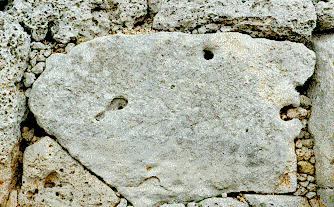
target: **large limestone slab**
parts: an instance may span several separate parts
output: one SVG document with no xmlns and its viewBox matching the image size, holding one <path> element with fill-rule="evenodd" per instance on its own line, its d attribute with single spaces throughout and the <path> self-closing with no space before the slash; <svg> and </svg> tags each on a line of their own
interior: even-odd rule
<svg viewBox="0 0 334 207">
<path fill-rule="evenodd" d="M 295 196 L 277 195 L 245 195 L 245 197 L 250 206 L 255 207 L 305 207 L 310 207 L 308 200 L 304 197 Z"/>
<path fill-rule="evenodd" d="M 116 188 L 136 206 L 151 206 L 159 202 L 182 202 L 202 199 L 226 192 L 249 191 L 272 193 L 280 193 L 293 192 L 296 188 L 296 159 L 294 151 L 294 137 L 298 135 L 302 125 L 299 120 L 284 121 L 280 119 L 280 109 L 288 104 L 299 105 L 299 95 L 295 87 L 304 83 L 313 72 L 316 56 L 302 44 L 287 42 L 279 42 L 263 39 L 254 39 L 247 35 L 235 33 L 225 33 L 206 35 L 190 35 L 179 33 L 159 33 L 154 35 L 116 36 L 99 38 L 75 47 L 66 55 L 53 55 L 47 60 L 46 69 L 33 86 L 30 97 L 30 107 L 40 125 L 50 134 L 56 136 L 60 143 L 77 159 Z"/>
<path fill-rule="evenodd" d="M 317 57 L 317 64 L 314 79 L 315 77 L 315 83 L 311 88 L 309 94 L 313 102 L 312 113 L 310 119 L 309 128 L 315 139 L 316 171 L 317 184 L 323 188 L 327 187 L 334 188 L 334 108 L 333 104 L 334 98 L 334 35 L 324 35 L 326 36 L 321 36 L 314 39 L 314 47 Z"/>
<path fill-rule="evenodd" d="M 41 138 L 41 140 L 27 148 L 24 154 L 22 186 L 19 195 L 19 206 L 43 206 L 47 207 L 62 206 L 102 206 L 107 207 L 116 206 L 120 200 L 112 189 L 92 175 L 64 151 L 58 143 L 48 137 Z"/>
<path fill-rule="evenodd" d="M 315 28 L 317 18 L 314 6 L 311 0 L 265 0 L 267 1 L 251 0 L 244 1 L 238 0 L 210 0 L 204 1 L 190 0 L 171 0 L 161 2 L 159 13 L 155 17 L 153 27 L 160 30 L 167 30 L 174 29 L 184 31 L 195 31 L 200 33 L 211 32 L 219 30 L 224 30 L 244 32 L 257 36 L 262 36 L 274 38 L 286 38 L 296 40 L 304 39 L 310 37 L 313 29 Z"/>
<path fill-rule="evenodd" d="M 323 202 L 328 206 L 334 206 L 334 194 L 332 190 L 325 190 L 334 188 L 334 112 L 334 108 L 333 104 L 334 98 L 334 35 L 325 35 L 314 38 L 314 47 L 317 57 L 317 64 L 314 78 L 315 82 L 309 91 L 309 95 L 311 98 L 313 103 L 312 112 L 310 119 L 309 128 L 315 139 L 315 147 L 314 147 L 316 159 L 316 175 L 317 183 L 320 188 L 319 193 Z"/>
<path fill-rule="evenodd" d="M 7 14 L 0 12 L 0 206 L 7 199 L 9 192 L 15 186 L 15 168 L 17 164 L 16 160 L 20 155 L 18 147 L 18 141 L 20 137 L 20 124 L 24 115 L 26 103 L 24 93 L 15 84 L 20 81 L 27 66 L 27 62 L 29 51 L 30 40 L 28 36 L 15 18 Z"/>
</svg>

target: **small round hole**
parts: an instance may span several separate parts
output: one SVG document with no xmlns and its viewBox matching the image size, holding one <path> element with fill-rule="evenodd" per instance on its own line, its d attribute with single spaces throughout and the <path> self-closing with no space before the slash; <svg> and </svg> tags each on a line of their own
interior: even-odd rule
<svg viewBox="0 0 334 207">
<path fill-rule="evenodd" d="M 213 59 L 214 55 L 213 52 L 207 49 L 205 49 L 203 50 L 204 54 L 204 58 L 207 60 Z"/>
</svg>

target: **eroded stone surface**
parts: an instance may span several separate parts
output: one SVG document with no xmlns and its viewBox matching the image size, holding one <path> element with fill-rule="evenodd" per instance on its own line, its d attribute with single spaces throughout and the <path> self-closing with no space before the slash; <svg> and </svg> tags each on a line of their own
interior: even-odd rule
<svg viewBox="0 0 334 207">
<path fill-rule="evenodd" d="M 160 30 L 179 29 L 183 31 L 191 31 L 195 30 L 200 33 L 213 32 L 220 30 L 227 31 L 225 30 L 244 32 L 257 36 L 261 36 L 277 38 L 285 38 L 294 39 L 307 38 L 311 36 L 312 31 L 316 25 L 316 14 L 314 6 L 311 0 L 270 0 L 266 1 L 252 0 L 245 1 L 227 0 L 208 0 L 204 1 L 186 0 L 171 0 L 162 2 L 158 13 L 155 17 L 153 27 Z"/>
<path fill-rule="evenodd" d="M 13 162 L 20 156 L 17 143 L 20 137 L 20 124 L 24 115 L 25 109 L 25 97 L 22 91 L 15 84 L 21 80 L 24 70 L 26 69 L 29 50 L 30 39 L 23 29 L 13 17 L 5 13 L 0 12 L 0 205 L 6 201 L 9 191 L 14 187 L 13 184 L 14 170 L 16 163 Z"/>
<path fill-rule="evenodd" d="M 296 191 L 296 157 L 294 151 L 294 139 L 298 134 L 302 126 L 299 120 L 284 121 L 280 119 L 280 109 L 288 104 L 299 105 L 299 94 L 294 88 L 298 85 L 302 85 L 313 72 L 315 57 L 314 53 L 301 44 L 286 42 L 279 42 L 263 39 L 254 39 L 247 35 L 235 33 L 225 33 L 206 35 L 189 35 L 178 33 L 161 33 L 153 35 L 117 36 L 99 38 L 75 47 L 66 55 L 53 55 L 47 60 L 46 69 L 35 83 L 30 95 L 30 107 L 38 122 L 49 134 L 54 135 L 69 152 L 87 167 L 115 187 L 135 206 L 152 206 L 159 202 L 183 202 L 193 200 L 199 200 L 226 192 L 249 191 L 272 193 L 282 193 Z"/>
<path fill-rule="evenodd" d="M 334 205 L 333 198 L 334 196 L 333 191 L 327 191 L 323 189 L 334 188 L 334 109 L 333 105 L 334 95 L 334 35 L 327 35 L 323 36 L 317 37 L 314 40 L 314 46 L 317 56 L 317 64 L 314 78 L 316 83 L 310 88 L 309 94 L 312 100 L 313 106 L 309 126 L 309 128 L 315 139 L 315 146 L 314 146 L 316 158 L 316 177 L 318 186 L 321 188 L 318 192 L 321 197 L 326 196 L 320 199 L 326 201 L 326 206 L 330 206 Z M 324 192 L 323 196 L 320 192 Z"/>
<path fill-rule="evenodd" d="M 17 163 L 15 163 L 16 159 L 21 156 L 18 147 L 18 141 L 20 137 L 20 123 L 24 114 L 25 108 L 25 97 L 23 92 L 19 90 L 15 87 L 6 87 L 0 86 L 0 108 L 1 106 L 0 115 L 0 205 L 5 202 L 9 193 L 15 186 L 13 186 L 14 176 L 16 176 L 14 171 Z"/>
<path fill-rule="evenodd" d="M 334 189 L 327 188 L 323 188 L 318 190 L 318 193 L 320 197 L 320 203 L 325 207 L 329 207 L 334 206 Z"/>
<path fill-rule="evenodd" d="M 17 0 L 13 2 L 13 8 L 11 9 L 11 13 L 19 15 L 25 26 L 30 29 L 34 40 L 39 41 L 45 39 L 49 31 L 53 39 L 62 43 L 67 43 L 72 40 L 84 41 L 92 39 L 95 37 L 100 36 L 107 35 L 112 28 L 120 27 L 124 26 L 129 27 L 133 27 L 135 23 L 140 22 L 147 13 L 147 0 L 117 0 L 113 1 L 107 0 L 31 0 Z"/>
<path fill-rule="evenodd" d="M 334 124 L 334 106 L 333 108 L 334 93 L 334 35 L 326 35 L 314 39 L 314 46 L 317 56 L 317 64 L 315 74 L 315 80 L 316 82 L 309 92 L 313 104 L 309 127 L 312 134 L 314 135 L 315 141 L 316 169 L 316 174 L 317 182 L 320 187 L 334 187 Z"/>
<path fill-rule="evenodd" d="M 320 30 L 329 30 L 334 29 L 334 0 L 331 0 L 327 1 L 321 1 L 316 4 L 316 10 L 318 18 L 317 28 Z"/>
<path fill-rule="evenodd" d="M 0 72 L 0 84 L 10 85 L 14 85 L 15 82 L 19 82 L 22 78 L 24 72 L 27 66 L 27 62 L 28 56 L 30 49 L 30 37 L 25 33 L 23 29 L 15 18 L 5 13 L 0 12 Z"/>
<path fill-rule="evenodd" d="M 231 198 L 210 198 L 202 201 L 198 204 L 198 207 L 248 207 L 249 205 L 245 202 L 238 201 L 237 199 Z"/>
<path fill-rule="evenodd" d="M 310 207 L 309 203 L 305 197 L 294 196 L 276 195 L 245 195 L 245 197 L 250 205 L 254 207 L 291 207 Z"/>
<path fill-rule="evenodd" d="M 23 177 L 21 190 L 19 194 L 19 206 L 47 206 L 51 207 L 58 206 L 116 206 L 120 200 L 112 189 L 92 175 L 64 151 L 55 141 L 48 137 L 41 138 L 41 140 L 27 148 L 24 154 Z"/>
</svg>

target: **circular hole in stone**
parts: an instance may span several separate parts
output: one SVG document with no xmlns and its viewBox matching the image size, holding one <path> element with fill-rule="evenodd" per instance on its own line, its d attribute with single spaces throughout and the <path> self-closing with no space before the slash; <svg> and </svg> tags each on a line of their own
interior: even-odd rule
<svg viewBox="0 0 334 207">
<path fill-rule="evenodd" d="M 110 103 L 107 110 L 119 110 L 123 109 L 127 106 L 128 102 L 129 101 L 125 98 L 121 96 L 114 98 Z"/>
<path fill-rule="evenodd" d="M 214 54 L 211 50 L 207 49 L 204 49 L 203 51 L 204 55 L 204 58 L 207 60 L 213 59 L 214 58 Z"/>
</svg>

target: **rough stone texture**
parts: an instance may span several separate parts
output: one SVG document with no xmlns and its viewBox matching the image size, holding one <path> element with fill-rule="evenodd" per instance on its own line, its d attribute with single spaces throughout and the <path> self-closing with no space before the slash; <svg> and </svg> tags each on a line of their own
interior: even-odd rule
<svg viewBox="0 0 334 207">
<path fill-rule="evenodd" d="M 1 85 L 0 90 L 0 154 L 0 205 L 5 201 L 7 197 L 10 190 L 14 188 L 12 181 L 13 177 L 16 176 L 13 170 L 16 164 L 15 161 L 19 155 L 17 143 L 20 137 L 20 123 L 22 119 L 24 113 L 25 105 L 25 98 L 24 93 L 20 91 L 15 87 L 2 87 Z"/>
<path fill-rule="evenodd" d="M 165 204 L 161 205 L 161 207 L 185 207 L 185 205 L 183 204 Z"/>
<path fill-rule="evenodd" d="M 316 175 L 317 183 L 320 188 L 334 188 L 334 110 L 333 104 L 334 96 L 334 35 L 327 35 L 314 38 L 314 46 L 317 56 L 317 64 L 314 78 L 316 83 L 311 88 L 309 92 L 313 105 L 309 126 L 309 128 L 315 139 L 316 171 Z M 334 206 L 334 202 L 332 202 L 330 206 Z M 326 197 L 333 197 L 334 195 L 328 196 Z M 332 193 L 334 191 L 328 191 Z"/>
<path fill-rule="evenodd" d="M 248 204 L 237 200 L 238 199 L 230 198 L 211 198 L 204 200 L 199 203 L 198 206 L 199 207 L 248 207 Z"/>
<path fill-rule="evenodd" d="M 41 140 L 27 148 L 24 154 L 22 186 L 19 195 L 19 206 L 42 206 L 46 207 L 63 206 L 116 206 L 120 200 L 112 189 L 92 175 L 62 149 L 55 141 L 48 137 L 41 138 Z"/>
<path fill-rule="evenodd" d="M 317 23 L 317 29 L 320 30 L 324 31 L 325 30 L 330 30 L 334 29 L 334 0 L 329 0 L 328 2 L 322 1 L 318 2 L 316 5 L 316 10 L 318 18 Z"/>
<path fill-rule="evenodd" d="M 320 207 L 329 207 L 334 206 L 334 189 L 325 189 L 321 188 L 323 189 L 318 189 L 318 193 L 320 196 L 320 203 L 323 205 Z"/>
<path fill-rule="evenodd" d="M 325 35 L 314 39 L 314 46 L 317 56 L 317 64 L 314 78 L 316 82 L 309 92 L 313 105 L 309 126 L 311 132 L 315 138 L 315 152 L 317 160 L 316 165 L 317 170 L 316 174 L 318 185 L 321 187 L 334 187 L 334 124 L 334 106 L 333 108 L 334 92 L 334 35 Z"/>
<path fill-rule="evenodd" d="M 149 12 L 154 15 L 159 12 L 162 2 L 162 0 L 148 0 L 148 2 Z"/>
<path fill-rule="evenodd" d="M 197 32 L 201 33 L 217 31 L 217 30 L 246 32 L 255 36 L 262 36 L 276 38 L 302 39 L 310 37 L 312 32 L 316 25 L 316 14 L 314 6 L 311 0 L 268 0 L 264 1 L 254 0 L 243 1 L 229 0 L 208 0 L 204 1 L 188 0 L 170 0 L 161 2 L 160 10 L 154 19 L 153 28 L 161 30 L 166 30 L 175 29 L 183 31 L 192 31 L 198 29 Z"/>
<path fill-rule="evenodd" d="M 310 207 L 310 206 L 306 198 L 297 196 L 274 195 L 247 195 L 246 193 L 245 197 L 250 205 L 253 207 Z"/>
<path fill-rule="evenodd" d="M 192 202 L 187 204 L 186 206 L 189 207 L 246 207 L 250 206 L 245 202 L 242 202 L 234 198 L 229 198 L 225 197 L 227 198 L 209 198 L 199 202 L 199 203 Z M 175 203 L 173 204 L 164 204 L 160 206 L 162 207 L 185 207 L 185 205 L 181 203 Z"/>
<path fill-rule="evenodd" d="M 15 19 L 7 14 L 0 12 L 0 92 L 0 205 L 6 200 L 9 192 L 13 188 L 15 172 L 13 170 L 17 164 L 15 161 L 19 155 L 17 143 L 20 137 L 20 124 L 24 115 L 26 105 L 24 93 L 16 86 L 16 82 L 20 81 L 27 64 L 27 59 L 29 51 L 29 40 L 28 35 L 24 32 L 22 28 L 15 20 Z"/>
<path fill-rule="evenodd" d="M 296 156 L 294 152 L 294 139 L 299 133 L 302 126 L 299 120 L 284 121 L 280 119 L 280 109 L 288 104 L 299 105 L 299 95 L 295 87 L 302 84 L 312 75 L 316 56 L 302 44 L 287 42 L 279 42 L 263 39 L 254 39 L 247 35 L 235 33 L 222 33 L 207 35 L 188 35 L 180 33 L 159 33 L 153 35 L 119 36 L 99 38 L 75 47 L 66 55 L 53 55 L 47 61 L 45 70 L 35 83 L 31 92 L 29 105 L 38 122 L 49 134 L 54 135 L 69 152 L 87 167 L 115 187 L 135 206 L 152 206 L 160 201 L 171 202 L 183 202 L 191 200 L 198 200 L 226 192 L 251 191 L 273 193 L 282 193 L 296 191 Z"/>
<path fill-rule="evenodd" d="M 27 66 L 27 62 L 28 56 L 30 49 L 30 39 L 18 22 L 17 23 L 16 19 L 6 13 L 0 12 L 0 66 L 0 84 L 13 86 L 15 82 L 19 82 L 20 81 Z"/>
<path fill-rule="evenodd" d="M 139 22 L 144 18 L 147 13 L 147 0 L 116 0 L 114 1 L 106 0 L 30 0 L 15 0 L 10 12 L 19 15 L 19 17 L 26 27 L 30 29 L 32 33 L 32 38 L 37 41 L 40 41 L 46 38 L 48 31 L 54 40 L 63 43 L 67 43 L 72 40 L 83 41 L 89 40 L 99 36 L 107 35 L 111 28 L 124 27 L 122 26 L 133 27 L 135 23 Z"/>
</svg>

